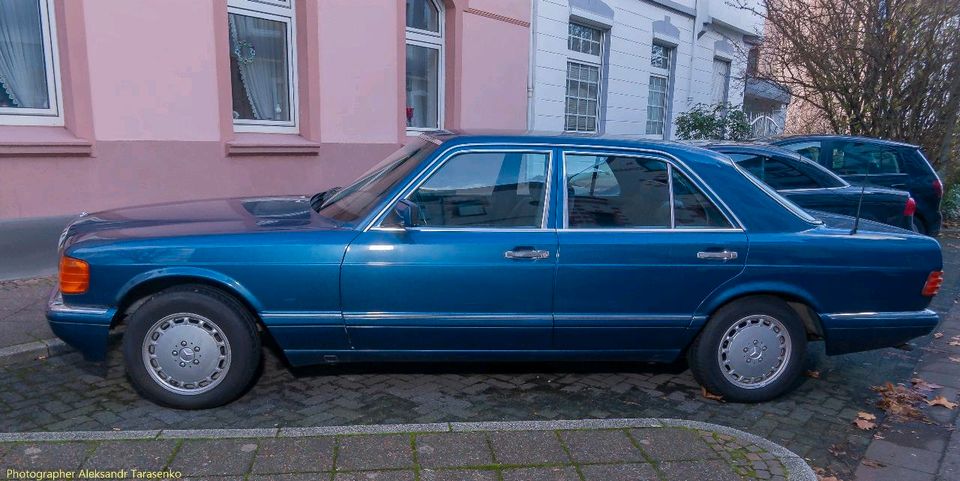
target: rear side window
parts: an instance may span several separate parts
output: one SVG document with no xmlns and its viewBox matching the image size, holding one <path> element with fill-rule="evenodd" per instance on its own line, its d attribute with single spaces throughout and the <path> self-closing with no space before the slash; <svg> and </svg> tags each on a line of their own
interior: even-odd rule
<svg viewBox="0 0 960 481">
<path fill-rule="evenodd" d="M 730 228 L 730 224 L 719 209 L 683 174 L 661 160 L 642 157 L 568 154 L 564 156 L 564 164 L 567 188 L 567 224 L 569 228 L 637 228 L 668 229 L 672 227 L 681 228 Z"/>
<path fill-rule="evenodd" d="M 898 151 L 893 148 L 856 142 L 843 142 L 837 144 L 832 150 L 830 160 L 830 168 L 842 175 L 887 174 L 899 174 L 905 172 L 903 161 Z"/>
<path fill-rule="evenodd" d="M 804 141 L 795 143 L 782 145 L 782 147 L 795 152 L 816 162 L 819 162 L 822 145 L 820 141 Z"/>
</svg>

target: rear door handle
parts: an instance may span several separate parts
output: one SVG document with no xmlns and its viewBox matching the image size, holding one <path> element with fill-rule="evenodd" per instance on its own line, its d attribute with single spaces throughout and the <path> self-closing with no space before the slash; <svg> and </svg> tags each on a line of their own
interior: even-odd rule
<svg viewBox="0 0 960 481">
<path fill-rule="evenodd" d="M 508 259 L 523 260 L 527 259 L 532 260 L 545 259 L 550 256 L 550 252 L 546 250 L 539 250 L 535 249 L 518 247 L 512 250 L 506 251 L 503 256 Z"/>
<path fill-rule="evenodd" d="M 697 258 L 707 260 L 732 260 L 738 258 L 738 253 L 735 251 L 724 250 L 722 251 L 701 251 L 697 253 Z"/>
</svg>

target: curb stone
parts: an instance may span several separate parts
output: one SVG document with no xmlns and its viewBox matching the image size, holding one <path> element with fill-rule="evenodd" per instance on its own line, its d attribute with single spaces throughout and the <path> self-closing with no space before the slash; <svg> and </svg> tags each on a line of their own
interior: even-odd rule
<svg viewBox="0 0 960 481">
<path fill-rule="evenodd" d="M 534 431 L 588 429 L 647 428 L 676 427 L 709 431 L 737 438 L 758 446 L 774 456 L 786 468 L 788 481 L 817 481 L 817 477 L 810 466 L 800 457 L 786 448 L 764 438 L 729 427 L 704 422 L 675 419 L 640 418 L 624 419 L 599 419 L 540 421 L 410 424 L 339 426 L 298 428 L 167 430 L 119 431 L 32 432 L 28 433 L 0 433 L 0 442 L 37 442 L 132 440 L 159 439 L 257 438 L 290 438 L 331 435 L 368 434 L 462 432 L 491 431 Z"/>
<path fill-rule="evenodd" d="M 40 358 L 48 358 L 68 353 L 74 352 L 74 349 L 69 346 L 59 339 L 47 339 L 38 341 L 0 348 L 0 366 L 5 366 L 22 362 L 36 360 Z"/>
</svg>

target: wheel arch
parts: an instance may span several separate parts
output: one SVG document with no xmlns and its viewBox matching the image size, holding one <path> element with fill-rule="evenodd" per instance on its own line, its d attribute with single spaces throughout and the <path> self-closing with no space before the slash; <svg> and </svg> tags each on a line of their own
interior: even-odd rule
<svg viewBox="0 0 960 481">
<path fill-rule="evenodd" d="M 695 317 L 696 321 L 694 327 L 699 335 L 708 320 L 719 310 L 725 306 L 751 298 L 762 297 L 773 297 L 786 303 L 797 315 L 802 322 L 809 337 L 815 339 L 824 339 L 824 331 L 821 319 L 819 315 L 819 305 L 810 293 L 798 287 L 783 283 L 763 283 L 738 286 L 737 288 L 715 293 L 701 304 Z"/>
<path fill-rule="evenodd" d="M 245 307 L 262 328 L 263 322 L 259 315 L 261 304 L 253 295 L 237 281 L 218 272 L 206 269 L 186 268 L 166 268 L 140 274 L 125 284 L 118 295 L 116 302 L 118 315 L 114 318 L 114 326 L 121 323 L 131 313 L 151 297 L 165 289 L 179 285 L 194 284 L 204 285 L 215 289 L 231 297 Z"/>
</svg>

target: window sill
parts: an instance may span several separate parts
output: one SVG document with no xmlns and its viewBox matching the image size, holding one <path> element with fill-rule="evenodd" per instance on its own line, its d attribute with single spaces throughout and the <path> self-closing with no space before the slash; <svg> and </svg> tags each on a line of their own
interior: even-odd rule
<svg viewBox="0 0 960 481">
<path fill-rule="evenodd" d="M 51 157 L 74 156 L 93 156 L 93 143 L 88 140 L 78 138 L 63 127 L 31 126 L 0 126 L 0 157 Z"/>
<path fill-rule="evenodd" d="M 276 156 L 281 155 L 304 156 L 318 156 L 322 145 L 308 140 L 299 135 L 291 134 L 245 133 L 236 133 L 234 139 L 226 143 L 226 152 L 228 156 Z"/>
</svg>

